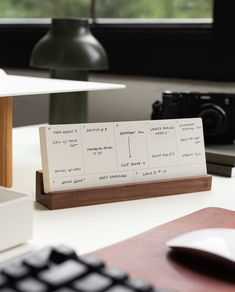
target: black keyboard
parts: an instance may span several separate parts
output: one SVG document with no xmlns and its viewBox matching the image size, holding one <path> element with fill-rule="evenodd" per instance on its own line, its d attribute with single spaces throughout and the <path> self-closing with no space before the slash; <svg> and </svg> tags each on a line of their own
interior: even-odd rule
<svg viewBox="0 0 235 292">
<path fill-rule="evenodd" d="M 0 265 L 0 292 L 48 292 L 52 291 L 61 292 L 72 292 L 76 291 L 83 292 L 99 292 L 103 291 L 108 292 L 170 292 L 170 290 L 157 288 L 143 280 L 132 277 L 125 272 L 119 269 L 107 266 L 102 260 L 92 255 L 78 256 L 73 249 L 65 246 L 58 246 L 54 247 L 47 247 L 37 251 L 28 253 L 4 263 Z"/>
</svg>

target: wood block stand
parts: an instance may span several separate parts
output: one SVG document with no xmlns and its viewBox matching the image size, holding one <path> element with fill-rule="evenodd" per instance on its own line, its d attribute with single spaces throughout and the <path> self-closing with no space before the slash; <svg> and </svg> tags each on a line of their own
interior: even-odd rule
<svg viewBox="0 0 235 292">
<path fill-rule="evenodd" d="M 155 197 L 177 194 L 189 193 L 194 192 L 207 191 L 211 189 L 212 176 L 208 175 L 191 177 L 172 179 L 166 179 L 157 181 L 153 181 L 120 185 L 105 186 L 99 187 L 65 191 L 58 191 L 45 194 L 43 187 L 43 177 L 41 171 L 36 171 L 36 200 L 49 209 L 59 209 L 82 206 L 115 202 L 122 201 Z"/>
</svg>

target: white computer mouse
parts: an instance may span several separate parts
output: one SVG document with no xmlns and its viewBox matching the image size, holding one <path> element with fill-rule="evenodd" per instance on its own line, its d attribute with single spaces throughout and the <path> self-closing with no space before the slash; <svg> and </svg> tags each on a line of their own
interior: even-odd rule
<svg viewBox="0 0 235 292">
<path fill-rule="evenodd" d="M 174 238 L 170 240 L 166 243 L 169 247 L 177 251 L 190 253 L 193 254 L 202 254 L 203 256 L 214 257 L 230 263 L 235 264 L 235 229 L 229 228 L 208 228 L 206 229 L 200 229 L 185 233 Z"/>
</svg>

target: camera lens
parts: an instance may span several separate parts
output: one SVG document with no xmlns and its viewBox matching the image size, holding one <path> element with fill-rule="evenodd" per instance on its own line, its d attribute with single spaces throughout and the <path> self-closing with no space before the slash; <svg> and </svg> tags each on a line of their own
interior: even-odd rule
<svg viewBox="0 0 235 292">
<path fill-rule="evenodd" d="M 204 104 L 200 109 L 198 116 L 202 118 L 203 122 L 203 128 L 205 136 L 210 136 L 210 137 L 214 136 L 218 136 L 224 133 L 228 127 L 228 120 L 226 114 L 224 110 L 218 106 L 213 104 Z"/>
</svg>

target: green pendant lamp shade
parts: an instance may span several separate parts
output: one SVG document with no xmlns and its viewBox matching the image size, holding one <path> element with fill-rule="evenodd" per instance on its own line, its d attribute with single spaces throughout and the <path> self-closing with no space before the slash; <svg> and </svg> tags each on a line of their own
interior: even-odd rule
<svg viewBox="0 0 235 292">
<path fill-rule="evenodd" d="M 31 66 L 50 70 L 52 79 L 53 78 L 88 81 L 89 70 L 103 70 L 108 68 L 108 63 L 106 54 L 104 49 L 98 41 L 92 34 L 90 30 L 89 24 L 87 19 L 69 18 L 58 18 L 56 19 L 52 19 L 51 27 L 47 34 L 38 42 L 33 50 L 31 58 Z M 51 94 L 50 99 L 50 111 L 49 122 L 52 124 L 87 122 L 87 92 L 75 93 Z"/>
</svg>

